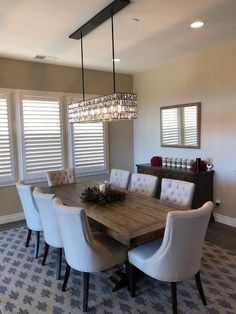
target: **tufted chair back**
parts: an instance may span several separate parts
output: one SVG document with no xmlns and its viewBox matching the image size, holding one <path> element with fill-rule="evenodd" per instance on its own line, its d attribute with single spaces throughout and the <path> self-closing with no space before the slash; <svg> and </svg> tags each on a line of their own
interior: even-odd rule
<svg viewBox="0 0 236 314">
<path fill-rule="evenodd" d="M 126 170 L 115 169 L 111 169 L 110 179 L 109 183 L 110 182 L 114 187 L 127 189 L 128 187 L 130 175 L 130 172 Z"/>
<path fill-rule="evenodd" d="M 158 177 L 146 174 L 134 173 L 133 173 L 131 177 L 131 180 L 130 191 L 136 192 L 147 196 L 154 197 L 155 197 L 157 188 Z"/>
<path fill-rule="evenodd" d="M 23 181 L 18 181 L 16 185 L 23 209 L 26 221 L 27 226 L 30 230 L 37 231 L 41 231 L 43 230 L 39 213 L 36 208 L 35 205 L 32 193 L 34 188 L 30 185 L 26 185 Z"/>
<path fill-rule="evenodd" d="M 191 207 L 195 188 L 195 184 L 190 182 L 178 180 L 163 178 L 161 184 L 161 192 L 160 199 L 175 203 L 181 206 L 186 207 Z"/>
<path fill-rule="evenodd" d="M 49 187 L 50 186 L 55 186 L 62 185 L 66 184 L 75 183 L 75 172 L 73 168 L 69 168 L 67 169 L 58 170 L 48 171 L 47 170 L 46 175 Z"/>
</svg>

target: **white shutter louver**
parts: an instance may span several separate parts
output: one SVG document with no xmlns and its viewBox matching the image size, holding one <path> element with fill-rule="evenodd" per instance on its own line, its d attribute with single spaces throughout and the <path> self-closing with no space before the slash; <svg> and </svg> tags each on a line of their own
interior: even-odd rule
<svg viewBox="0 0 236 314">
<path fill-rule="evenodd" d="M 28 178 L 44 177 L 45 171 L 63 168 L 62 138 L 61 130 L 60 109 L 59 101 L 54 99 L 48 100 L 23 99 L 22 105 L 23 107 L 23 129 L 24 151 L 24 176 Z"/>
<path fill-rule="evenodd" d="M 1 98 L 0 96 L 0 182 L 5 182 L 3 183 L 13 180 L 13 172 L 12 161 L 11 148 L 10 138 L 9 117 L 8 112 L 7 99 L 5 98 Z"/>
<path fill-rule="evenodd" d="M 73 123 L 74 153 L 74 162 L 75 168 L 79 171 L 97 171 L 106 169 L 105 146 L 105 128 L 103 123 Z"/>
</svg>

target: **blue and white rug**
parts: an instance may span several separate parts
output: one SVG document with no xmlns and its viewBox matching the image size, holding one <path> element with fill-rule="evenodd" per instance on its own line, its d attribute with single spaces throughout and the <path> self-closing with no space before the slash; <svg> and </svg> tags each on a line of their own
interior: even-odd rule
<svg viewBox="0 0 236 314">
<path fill-rule="evenodd" d="M 55 266 L 56 252 L 49 251 L 48 260 L 45 266 L 41 266 L 42 258 L 33 259 L 33 240 L 30 247 L 25 249 L 26 227 L 13 228 L 15 229 L 0 231 L 0 306 L 2 313 L 27 314 L 39 314 L 43 313 L 58 314 L 77 314 L 82 313 L 82 283 L 80 273 L 72 271 L 68 283 L 66 292 L 61 292 L 63 280 L 56 281 L 55 276 Z M 236 314 L 236 253 L 225 250 L 213 244 L 206 243 L 204 248 L 201 273 L 202 281 L 208 305 L 203 307 L 196 287 L 194 279 L 178 284 L 178 308 L 180 313 Z M 112 293 L 106 282 L 110 272 L 91 274 L 89 294 L 89 313 L 116 314 L 122 313 L 135 314 L 172 313 L 170 290 L 169 284 L 159 282 L 146 277 L 141 279 L 137 285 L 137 298 L 131 298 L 126 288 Z M 43 254 L 43 246 L 39 252 Z"/>
</svg>

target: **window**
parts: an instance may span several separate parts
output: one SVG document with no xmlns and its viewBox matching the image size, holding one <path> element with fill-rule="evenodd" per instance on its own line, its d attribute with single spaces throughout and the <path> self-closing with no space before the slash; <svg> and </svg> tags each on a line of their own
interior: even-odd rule
<svg viewBox="0 0 236 314">
<path fill-rule="evenodd" d="M 14 175 L 13 163 L 12 144 L 12 136 L 10 128 L 9 109 L 7 99 L 5 96 L 0 96 L 0 184 L 3 183 L 8 183 L 13 181 L 15 176 Z"/>
<path fill-rule="evenodd" d="M 74 165 L 78 173 L 89 172 L 96 172 L 103 171 L 107 169 L 106 138 L 106 127 L 105 123 L 75 123 L 72 125 L 73 131 L 73 145 L 74 161 Z"/>
<path fill-rule="evenodd" d="M 200 109 L 201 103 L 194 103 L 192 104 L 188 104 L 166 107 L 161 107 L 161 146 L 165 147 L 177 147 L 196 148 L 200 148 Z"/>
<path fill-rule="evenodd" d="M 8 89 L 0 89 L 0 186 L 13 185 L 18 179 L 23 179 L 29 182 L 35 182 L 46 181 L 45 172 L 51 170 L 72 167 L 76 167 L 76 173 L 80 175 L 87 175 L 105 173 L 108 169 L 108 135 L 106 123 L 90 123 L 69 125 L 68 119 L 67 104 L 73 97 L 79 97 L 79 95 L 69 95 L 62 93 L 30 91 L 26 91 L 22 92 Z"/>
<path fill-rule="evenodd" d="M 59 100 L 54 98 L 37 98 L 31 97 L 22 99 L 22 129 L 23 175 L 25 179 L 41 178 L 45 178 L 45 171 L 63 168 L 63 155 L 62 134 L 60 110 Z"/>
</svg>

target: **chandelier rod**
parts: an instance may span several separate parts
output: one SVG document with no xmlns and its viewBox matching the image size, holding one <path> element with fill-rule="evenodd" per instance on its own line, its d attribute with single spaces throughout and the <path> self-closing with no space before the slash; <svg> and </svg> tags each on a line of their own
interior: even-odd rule
<svg viewBox="0 0 236 314">
<path fill-rule="evenodd" d="M 114 44 L 114 28 L 113 15 L 113 11 L 112 9 L 111 16 L 111 22 L 112 38 L 112 56 L 113 72 L 113 91 L 115 94 L 116 90 L 116 82 L 115 67 L 115 59 Z"/>
<path fill-rule="evenodd" d="M 81 31 L 81 74 L 82 84 L 82 88 L 83 102 L 85 99 L 85 92 L 84 77 L 84 66 L 83 51 L 83 36 Z"/>
</svg>

